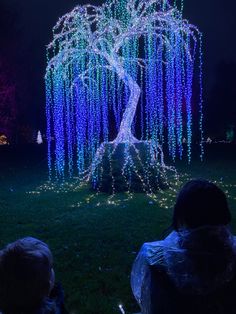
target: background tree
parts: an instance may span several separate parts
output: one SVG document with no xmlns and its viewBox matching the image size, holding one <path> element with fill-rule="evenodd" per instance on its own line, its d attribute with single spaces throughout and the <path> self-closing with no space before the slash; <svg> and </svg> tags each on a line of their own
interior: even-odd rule
<svg viewBox="0 0 236 314">
<path fill-rule="evenodd" d="M 16 126 L 17 112 L 16 91 L 16 87 L 11 69 L 7 63 L 4 59 L 0 57 L 0 134 L 4 134 L 11 141 L 15 132 Z"/>
<path fill-rule="evenodd" d="M 220 139 L 226 139 L 226 132 L 232 130 L 236 128 L 236 88 L 235 90 L 236 82 L 236 66 L 235 62 L 230 62 L 222 61 L 218 66 L 215 75 L 215 83 L 212 89 L 209 97 L 206 102 L 206 117 L 208 122 L 206 131 L 213 137 Z"/>
<path fill-rule="evenodd" d="M 27 141 L 22 131 L 25 126 L 29 126 L 32 122 L 32 102 L 32 98 L 35 97 L 35 92 L 33 96 L 32 89 L 30 85 L 32 81 L 28 79 L 29 73 L 29 67 L 28 63 L 29 57 L 29 53 L 27 53 L 26 44 L 24 41 L 24 36 L 18 10 L 15 8 L 14 3 L 10 1 L 6 2 L 0 2 L 0 35 L 1 39 L 0 56 L 0 114 L 1 118 L 0 127 L 0 132 L 4 132 L 8 134 L 11 144 Z"/>
</svg>

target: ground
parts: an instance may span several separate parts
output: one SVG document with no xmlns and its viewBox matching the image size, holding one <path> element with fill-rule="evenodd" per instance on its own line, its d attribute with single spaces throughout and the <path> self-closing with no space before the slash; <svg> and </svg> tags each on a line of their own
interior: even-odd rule
<svg viewBox="0 0 236 314">
<path fill-rule="evenodd" d="M 23 147 L 14 151 L 11 147 L 1 147 L 0 159 L 0 247 L 20 237 L 31 235 L 40 238 L 49 244 L 53 252 L 57 280 L 62 282 L 65 290 L 66 303 L 71 313 L 88 314 L 105 314 L 120 313 L 118 306 L 121 302 L 127 314 L 139 311 L 132 296 L 129 282 L 132 263 L 142 243 L 161 238 L 171 222 L 171 214 L 176 192 L 181 184 L 193 177 L 201 177 L 215 181 L 227 193 L 233 216 L 232 229 L 236 233 L 236 169 L 235 165 L 236 147 L 229 144 L 216 145 L 212 144 L 207 146 L 205 160 L 201 163 L 196 156 L 190 165 L 185 161 L 175 163 L 180 176 L 180 181 L 170 189 L 157 193 L 155 199 L 140 193 L 135 194 L 131 197 L 126 194 L 118 194 L 113 198 L 103 194 L 96 195 L 86 186 L 78 188 L 74 182 L 63 186 L 50 186 L 46 183 L 47 179 L 47 170 L 45 148 L 41 146 Z"/>
</svg>

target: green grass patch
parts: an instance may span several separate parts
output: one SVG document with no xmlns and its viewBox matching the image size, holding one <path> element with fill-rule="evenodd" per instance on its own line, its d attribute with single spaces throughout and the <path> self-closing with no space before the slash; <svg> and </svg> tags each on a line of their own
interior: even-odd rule
<svg viewBox="0 0 236 314">
<path fill-rule="evenodd" d="M 154 197 L 139 193 L 130 195 L 126 194 L 118 194 L 113 197 L 103 194 L 97 194 L 93 192 L 86 186 L 79 187 L 75 182 L 65 185 L 56 185 L 50 190 L 51 185 L 47 184 L 47 172 L 45 164 L 26 164 L 23 159 L 18 165 L 7 161 L 2 162 L 0 168 L 0 243 L 1 247 L 18 238 L 30 235 L 37 237 L 48 243 L 53 253 L 57 280 L 61 281 L 65 290 L 66 303 L 71 313 L 90 314 L 106 314 L 119 313 L 118 304 L 122 303 L 127 313 L 137 312 L 138 308 L 132 296 L 130 285 L 130 273 L 133 261 L 142 243 L 159 239 L 163 236 L 163 231 L 171 224 L 172 209 L 178 189 L 184 183 L 191 178 L 202 177 L 216 182 L 227 193 L 233 216 L 232 230 L 236 231 L 236 173 L 235 160 L 230 154 L 219 158 L 213 154 L 202 163 L 196 159 L 190 166 L 185 162 L 176 162 L 176 167 L 180 175 L 180 180 L 168 190 L 157 192 Z"/>
</svg>

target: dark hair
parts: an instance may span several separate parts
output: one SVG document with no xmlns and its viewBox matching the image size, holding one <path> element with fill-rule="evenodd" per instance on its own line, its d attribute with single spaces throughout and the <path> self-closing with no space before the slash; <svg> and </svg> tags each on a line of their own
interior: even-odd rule
<svg viewBox="0 0 236 314">
<path fill-rule="evenodd" d="M 229 210 L 227 201 L 226 196 L 222 190 L 213 183 L 206 180 L 200 179 L 196 179 L 188 182 L 183 186 L 178 195 L 174 208 L 172 227 L 175 231 L 184 226 L 188 228 L 195 228 L 206 225 L 226 225 L 230 223 L 231 219 L 231 215 Z"/>
<path fill-rule="evenodd" d="M 1 251 L 0 258 L 0 306 L 4 313 L 30 313 L 39 307 L 50 290 L 50 281 L 52 265 L 52 255 L 50 250 L 45 243 L 37 239 L 30 237 L 20 239 L 6 246 L 6 248 Z"/>
</svg>

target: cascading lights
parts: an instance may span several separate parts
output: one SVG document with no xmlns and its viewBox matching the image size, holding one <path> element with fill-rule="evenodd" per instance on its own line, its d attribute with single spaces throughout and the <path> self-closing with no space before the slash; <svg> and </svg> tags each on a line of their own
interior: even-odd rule
<svg viewBox="0 0 236 314">
<path fill-rule="evenodd" d="M 94 159 L 98 158 L 101 144 L 109 142 L 117 145 L 122 142 L 131 145 L 139 140 L 150 141 L 155 152 L 159 152 L 159 147 L 168 147 L 169 153 L 173 160 L 184 157 L 183 137 L 187 139 L 187 158 L 190 163 L 192 142 L 193 106 L 192 91 L 198 79 L 199 85 L 199 140 L 202 144 L 203 137 L 202 124 L 203 120 L 202 107 L 202 39 L 198 29 L 182 18 L 183 0 L 178 11 L 176 1 L 158 0 L 108 0 L 101 6 L 87 5 L 79 6 L 61 18 L 53 29 L 53 39 L 48 47 L 47 54 L 48 64 L 45 75 L 48 152 L 48 166 L 50 176 L 58 178 L 71 177 L 76 174 L 82 177 L 87 171 L 91 171 L 95 183 L 98 179 Z M 124 167 L 123 172 L 129 178 L 129 169 Z M 126 152 L 126 164 L 129 159 L 127 147 Z M 201 143 L 201 159 L 203 155 L 203 147 Z M 200 60 L 196 68 L 196 59 Z"/>
</svg>

